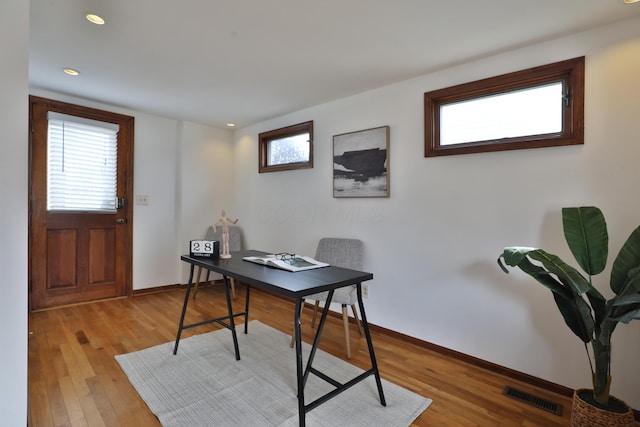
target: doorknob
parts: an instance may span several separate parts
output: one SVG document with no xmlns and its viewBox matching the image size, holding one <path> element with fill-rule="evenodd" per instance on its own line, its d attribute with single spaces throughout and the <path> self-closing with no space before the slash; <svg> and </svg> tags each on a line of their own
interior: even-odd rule
<svg viewBox="0 0 640 427">
<path fill-rule="evenodd" d="M 116 221 L 117 224 L 124 224 L 126 223 L 126 219 L 122 218 L 117 218 Z"/>
</svg>

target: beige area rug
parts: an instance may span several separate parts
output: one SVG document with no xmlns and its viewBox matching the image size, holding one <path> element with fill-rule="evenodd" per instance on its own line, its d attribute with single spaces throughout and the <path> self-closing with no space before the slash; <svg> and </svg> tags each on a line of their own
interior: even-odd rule
<svg viewBox="0 0 640 427">
<path fill-rule="evenodd" d="M 194 336 L 181 340 L 177 355 L 172 354 L 174 341 L 136 352 L 115 357 L 133 385 L 163 426 L 298 426 L 298 416 L 296 392 L 295 350 L 289 347 L 290 336 L 257 321 L 249 323 L 248 336 L 243 333 L 243 325 L 237 326 L 241 361 L 235 361 L 231 332 L 226 329 Z M 432 401 L 383 379 L 383 386 L 387 407 L 380 404 L 374 376 L 370 377 L 307 413 L 305 422 L 309 426 L 409 426 L 429 405 Z M 318 349 L 313 367 L 341 382 L 345 382 L 360 374 L 362 370 Z M 308 404 L 334 387 L 310 373 L 305 390 L 305 400 Z M 303 351 L 305 361 L 311 346 L 305 343 Z"/>
</svg>

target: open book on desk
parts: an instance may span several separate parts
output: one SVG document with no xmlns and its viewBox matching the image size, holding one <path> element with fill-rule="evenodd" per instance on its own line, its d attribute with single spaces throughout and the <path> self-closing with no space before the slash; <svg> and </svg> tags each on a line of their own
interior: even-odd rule
<svg viewBox="0 0 640 427">
<path fill-rule="evenodd" d="M 281 259 L 272 254 L 273 255 L 257 256 L 249 256 L 243 257 L 243 260 L 255 263 L 273 267 L 293 272 L 301 271 L 329 266 L 329 264 L 321 262 L 306 256 L 292 255 L 284 259 Z"/>
</svg>

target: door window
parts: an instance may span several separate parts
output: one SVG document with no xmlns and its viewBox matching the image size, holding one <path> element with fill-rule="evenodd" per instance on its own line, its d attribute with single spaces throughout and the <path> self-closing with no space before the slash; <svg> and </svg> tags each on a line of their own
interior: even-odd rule
<svg viewBox="0 0 640 427">
<path fill-rule="evenodd" d="M 117 169 L 117 136 L 119 125 L 50 112 L 48 118 L 47 193 L 47 211 L 86 211 L 112 213 L 116 211 Z"/>
</svg>

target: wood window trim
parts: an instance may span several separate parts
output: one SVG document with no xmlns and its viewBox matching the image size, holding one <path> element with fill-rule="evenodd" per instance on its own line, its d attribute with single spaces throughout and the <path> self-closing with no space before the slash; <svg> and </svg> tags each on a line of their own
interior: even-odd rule
<svg viewBox="0 0 640 427">
<path fill-rule="evenodd" d="M 259 173 L 301 169 L 313 168 L 313 120 L 265 132 L 259 134 Z M 309 133 L 309 160 L 306 162 L 301 162 L 273 165 L 268 165 L 268 146 L 271 141 L 301 134 L 304 133 Z"/>
<path fill-rule="evenodd" d="M 584 56 L 484 79 L 424 93 L 424 139 L 425 157 L 522 149 L 584 144 L 584 92 L 585 58 Z M 569 104 L 563 108 L 563 118 L 564 128 L 562 132 L 554 134 L 518 137 L 440 146 L 440 120 L 439 116 L 440 106 L 447 103 L 477 98 L 484 96 L 512 91 L 559 80 L 562 80 L 569 89 Z"/>
</svg>

